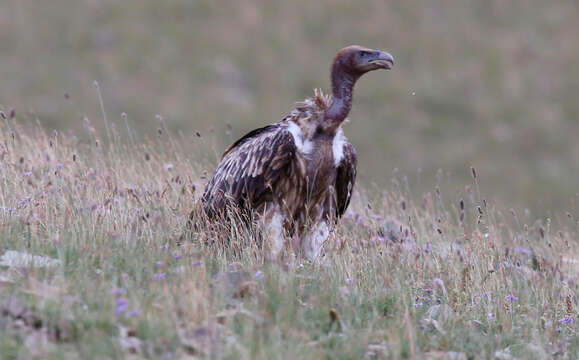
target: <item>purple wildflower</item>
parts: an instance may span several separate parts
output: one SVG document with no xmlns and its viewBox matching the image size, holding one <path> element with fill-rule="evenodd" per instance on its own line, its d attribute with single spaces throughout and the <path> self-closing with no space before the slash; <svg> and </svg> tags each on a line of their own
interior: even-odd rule
<svg viewBox="0 0 579 360">
<path fill-rule="evenodd" d="M 419 302 L 415 302 L 414 305 L 415 308 L 417 308 L 424 305 L 422 304 L 424 303 Z"/>
<path fill-rule="evenodd" d="M 168 352 L 162 355 L 162 359 L 171 359 L 173 356 L 174 355 L 170 352 Z"/>
<path fill-rule="evenodd" d="M 514 251 L 522 254 L 529 255 L 529 256 L 533 255 L 533 251 L 529 249 L 521 247 L 517 247 L 513 248 Z"/>
<path fill-rule="evenodd" d="M 444 283 L 441 279 L 437 278 L 435 279 L 433 279 L 432 282 L 433 288 L 434 286 L 444 288 Z"/>
<path fill-rule="evenodd" d="M 424 290 L 423 288 L 423 292 L 430 295 L 433 294 L 434 290 L 433 292 L 433 289 L 429 288 L 425 288 Z"/>
<path fill-rule="evenodd" d="M 198 267 L 202 265 L 203 265 L 203 261 L 200 260 L 195 262 L 194 261 L 193 266 Z"/>
<path fill-rule="evenodd" d="M 56 169 L 62 169 L 63 168 L 63 164 L 59 163 L 57 164 L 56 165 Z"/>
<path fill-rule="evenodd" d="M 574 323 L 574 318 L 570 316 L 568 316 L 563 318 L 559 320 L 558 321 L 558 322 L 565 325 L 569 325 Z"/>
<path fill-rule="evenodd" d="M 116 302 L 116 306 L 115 313 L 117 316 L 122 314 L 126 311 L 128 307 L 128 303 L 126 299 L 122 298 L 118 298 Z"/>
<path fill-rule="evenodd" d="M 131 311 L 126 315 L 129 317 L 134 317 L 139 316 L 141 312 L 139 311 L 141 310 L 136 309 Z"/>
<path fill-rule="evenodd" d="M 256 271 L 255 275 L 253 276 L 257 279 L 264 279 L 265 277 L 264 273 L 261 271 Z"/>
<path fill-rule="evenodd" d="M 352 280 L 350 278 L 346 278 L 345 280 L 346 284 L 351 284 Z"/>
<path fill-rule="evenodd" d="M 475 297 L 479 298 L 483 298 L 485 299 L 489 297 L 489 294 L 485 293 L 478 293 L 474 295 L 476 296 Z"/>
<path fill-rule="evenodd" d="M 111 291 L 111 295 L 112 295 L 118 298 L 124 294 L 125 292 L 126 291 L 122 288 L 117 288 Z"/>
<path fill-rule="evenodd" d="M 21 200 L 17 202 L 17 206 L 18 208 L 22 207 L 27 203 L 31 201 L 31 197 L 29 196 L 25 197 L 27 198 L 21 199 Z"/>
<path fill-rule="evenodd" d="M 511 294 L 510 294 L 506 296 L 505 299 L 506 300 L 510 302 L 513 302 L 518 301 L 518 297 Z"/>
<path fill-rule="evenodd" d="M 154 273 L 152 280 L 155 281 L 159 281 L 166 278 L 166 273 L 164 272 Z"/>
<path fill-rule="evenodd" d="M 381 236 L 375 236 L 370 239 L 371 244 L 372 243 L 385 243 L 387 239 L 385 237 Z"/>
<path fill-rule="evenodd" d="M 175 256 L 174 254 L 174 259 L 177 260 L 178 260 L 182 257 L 180 255 L 176 254 Z"/>
<path fill-rule="evenodd" d="M 160 268 L 164 266 L 163 262 L 159 261 L 156 262 L 156 267 Z"/>
<path fill-rule="evenodd" d="M 0 210 L 1 210 L 9 214 L 11 214 L 13 211 L 14 210 L 10 208 L 5 206 L 0 206 Z"/>
<path fill-rule="evenodd" d="M 492 320 L 493 318 L 494 320 L 494 316 L 495 317 L 493 313 L 488 313 L 487 316 L 487 318 Z"/>
</svg>

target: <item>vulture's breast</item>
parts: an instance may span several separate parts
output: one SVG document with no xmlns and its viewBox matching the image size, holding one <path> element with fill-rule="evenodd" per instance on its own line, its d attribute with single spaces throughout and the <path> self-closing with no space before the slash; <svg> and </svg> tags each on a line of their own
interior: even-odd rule
<svg viewBox="0 0 579 360">
<path fill-rule="evenodd" d="M 318 135 L 312 141 L 312 149 L 310 153 L 305 155 L 306 163 L 306 174 L 308 186 L 308 190 L 310 196 L 317 197 L 321 196 L 329 190 L 329 187 L 334 185 L 336 176 L 336 169 L 333 151 L 333 137 L 325 135 Z"/>
</svg>

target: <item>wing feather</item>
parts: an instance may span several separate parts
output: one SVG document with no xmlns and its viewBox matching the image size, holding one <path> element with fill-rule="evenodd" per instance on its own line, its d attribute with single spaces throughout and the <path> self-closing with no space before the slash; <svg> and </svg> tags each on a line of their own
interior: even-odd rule
<svg viewBox="0 0 579 360">
<path fill-rule="evenodd" d="M 221 161 L 207 185 L 203 197 L 203 203 L 208 214 L 217 214 L 222 213 L 230 202 L 242 208 L 256 208 L 272 198 L 272 194 L 282 174 L 286 174 L 296 153 L 296 148 L 292 134 L 288 131 L 286 126 L 279 123 L 254 130 L 244 136 L 227 149 Z"/>
<path fill-rule="evenodd" d="M 343 150 L 343 157 L 337 168 L 336 182 L 335 186 L 337 203 L 336 210 L 336 216 L 341 217 L 345 212 L 350 202 L 351 197 L 356 178 L 357 158 L 356 152 L 352 144 L 346 143 Z"/>
<path fill-rule="evenodd" d="M 261 128 L 255 129 L 251 131 L 239 139 L 235 142 L 223 153 L 222 158 L 222 159 L 230 152 L 235 148 L 239 147 L 247 141 L 260 135 L 261 134 L 274 130 L 278 125 L 276 124 L 272 124 Z"/>
</svg>

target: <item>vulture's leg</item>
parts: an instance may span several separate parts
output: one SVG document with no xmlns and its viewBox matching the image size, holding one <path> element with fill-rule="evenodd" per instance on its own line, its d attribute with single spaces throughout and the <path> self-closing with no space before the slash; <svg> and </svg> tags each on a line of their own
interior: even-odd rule
<svg viewBox="0 0 579 360">
<path fill-rule="evenodd" d="M 330 229 L 328 225 L 326 220 L 320 220 L 313 225 L 305 235 L 302 241 L 302 248 L 305 256 L 312 262 L 318 259 L 322 248 L 330 233 Z"/>
<path fill-rule="evenodd" d="M 278 259 L 280 254 L 283 249 L 285 240 L 284 225 L 284 217 L 283 213 L 278 205 L 271 204 L 270 208 L 266 208 L 263 215 L 260 220 L 260 224 L 263 242 L 263 248 L 266 254 L 266 258 L 272 261 Z"/>
</svg>

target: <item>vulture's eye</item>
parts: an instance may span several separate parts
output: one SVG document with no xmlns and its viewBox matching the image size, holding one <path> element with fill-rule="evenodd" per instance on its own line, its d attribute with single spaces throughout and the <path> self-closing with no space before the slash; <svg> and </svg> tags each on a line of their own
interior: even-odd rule
<svg viewBox="0 0 579 360">
<path fill-rule="evenodd" d="M 368 51 L 361 51 L 360 54 L 362 57 L 366 57 L 370 55 L 371 53 Z"/>
</svg>

